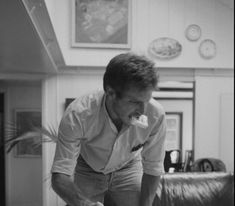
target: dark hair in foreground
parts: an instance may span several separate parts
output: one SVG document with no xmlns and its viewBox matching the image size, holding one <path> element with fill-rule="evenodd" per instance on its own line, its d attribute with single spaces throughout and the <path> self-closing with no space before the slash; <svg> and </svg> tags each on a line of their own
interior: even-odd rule
<svg viewBox="0 0 235 206">
<path fill-rule="evenodd" d="M 162 176 L 160 186 L 158 187 L 157 194 L 153 206 L 234 206 L 234 177 L 233 173 L 215 172 L 210 172 L 208 173 L 178 173 L 166 174 Z"/>
<path fill-rule="evenodd" d="M 103 87 L 106 92 L 107 86 L 109 86 L 119 95 L 121 95 L 123 91 L 127 90 L 130 86 L 134 86 L 141 90 L 149 88 L 155 88 L 157 84 L 158 78 L 157 72 L 153 62 L 145 57 L 136 55 L 132 53 L 125 53 L 116 56 L 112 59 L 107 66 L 103 79 Z"/>
</svg>

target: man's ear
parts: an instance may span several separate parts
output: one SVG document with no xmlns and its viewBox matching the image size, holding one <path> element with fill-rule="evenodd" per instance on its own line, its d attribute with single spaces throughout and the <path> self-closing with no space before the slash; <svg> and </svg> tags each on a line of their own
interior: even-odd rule
<svg viewBox="0 0 235 206">
<path fill-rule="evenodd" d="M 106 89 L 106 94 L 113 99 L 116 98 L 116 93 L 113 88 L 112 88 L 109 86 L 107 86 Z"/>
</svg>

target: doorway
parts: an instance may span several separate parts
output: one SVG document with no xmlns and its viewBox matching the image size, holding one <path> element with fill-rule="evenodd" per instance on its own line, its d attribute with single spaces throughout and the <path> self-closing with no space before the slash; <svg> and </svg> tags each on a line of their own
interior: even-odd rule
<svg viewBox="0 0 235 206">
<path fill-rule="evenodd" d="M 153 98 L 157 100 L 163 107 L 166 113 L 167 128 L 166 141 L 166 150 L 179 149 L 181 152 L 181 159 L 183 163 L 186 157 L 184 156 L 188 155 L 189 150 L 192 154 L 192 161 L 194 158 L 194 114 L 195 108 L 194 104 L 195 100 L 194 93 L 195 95 L 195 87 L 194 82 L 172 82 L 160 82 L 159 87 L 157 91 L 153 92 Z"/>
<path fill-rule="evenodd" d="M 5 198 L 6 194 L 5 187 L 5 159 L 4 144 L 4 93 L 0 93 L 0 181 L 0 205 L 5 206 Z"/>
</svg>

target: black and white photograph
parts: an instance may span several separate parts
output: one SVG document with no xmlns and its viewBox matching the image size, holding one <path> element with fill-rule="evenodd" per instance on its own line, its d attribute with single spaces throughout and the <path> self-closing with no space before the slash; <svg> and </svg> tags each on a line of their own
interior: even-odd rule
<svg viewBox="0 0 235 206">
<path fill-rule="evenodd" d="M 0 5 L 0 206 L 234 206 L 234 0 L 1 0 Z"/>
</svg>

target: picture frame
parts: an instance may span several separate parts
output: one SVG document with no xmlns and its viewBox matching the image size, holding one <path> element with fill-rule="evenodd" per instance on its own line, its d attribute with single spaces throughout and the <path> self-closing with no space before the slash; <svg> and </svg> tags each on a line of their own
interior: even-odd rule
<svg viewBox="0 0 235 206">
<path fill-rule="evenodd" d="M 164 166 L 165 172 L 169 172 L 170 173 L 174 172 L 178 172 L 182 170 L 182 151 L 178 149 L 174 150 L 169 150 L 165 151 Z"/>
<path fill-rule="evenodd" d="M 19 136 L 25 133 L 26 132 L 31 132 L 34 126 L 35 127 L 41 127 L 41 111 L 38 109 L 15 109 L 14 115 L 15 117 L 16 131 L 16 135 Z M 40 145 L 36 147 L 34 146 L 35 142 L 36 142 L 40 141 L 33 138 L 40 138 L 38 137 L 30 137 L 30 138 L 19 141 L 15 148 L 15 156 L 18 157 L 41 157 L 42 153 L 42 146 Z"/>
<path fill-rule="evenodd" d="M 174 150 L 178 150 L 182 151 L 182 129 L 183 113 L 181 112 L 166 112 L 166 120 L 167 124 L 166 137 L 166 141 L 165 145 L 166 147 L 166 151 Z"/>
<path fill-rule="evenodd" d="M 131 8 L 131 4 L 132 0 L 72 0 L 72 47 L 91 48 L 112 48 L 127 49 L 131 48 Z"/>
</svg>

